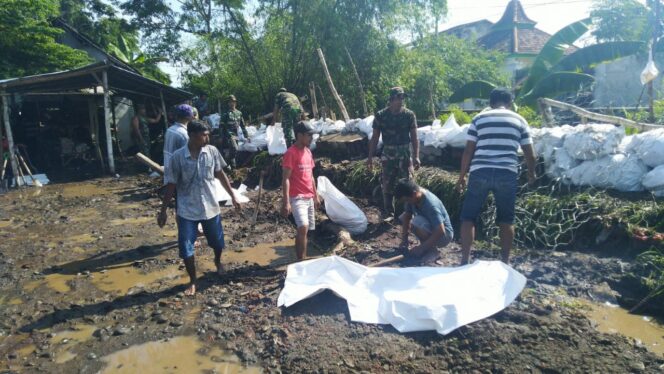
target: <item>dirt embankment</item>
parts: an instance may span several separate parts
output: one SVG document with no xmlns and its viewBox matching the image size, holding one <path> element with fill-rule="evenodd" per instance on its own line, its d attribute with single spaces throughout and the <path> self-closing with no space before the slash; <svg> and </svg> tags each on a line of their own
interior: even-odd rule
<svg viewBox="0 0 664 374">
<path fill-rule="evenodd" d="M 200 346 L 195 356 L 215 369 L 228 364 L 234 371 L 246 366 L 272 372 L 548 372 L 658 372 L 664 369 L 664 358 L 648 352 L 643 345 L 621 336 L 598 333 L 573 297 L 602 300 L 615 296 L 607 286 L 623 273 L 630 271 L 630 264 L 615 258 L 603 258 L 581 253 L 516 251 L 513 265 L 530 279 L 526 289 L 514 304 L 501 313 L 443 336 L 432 332 L 399 334 L 392 327 L 350 323 L 345 302 L 328 291 L 285 310 L 275 306 L 286 274 L 274 269 L 292 258 L 293 225 L 276 214 L 280 196 L 279 191 L 266 192 L 257 224 L 251 224 L 253 202 L 246 206 L 243 215 L 224 207 L 223 216 L 228 248 L 224 256 L 229 272 L 220 278 L 212 272 L 211 250 L 204 247 L 197 252 L 200 281 L 197 297 L 183 297 L 184 272 L 176 250 L 176 228 L 171 215 L 166 229 L 157 229 L 154 217 L 159 203 L 152 191 L 155 185 L 130 176 L 119 180 L 103 179 L 80 184 L 46 186 L 38 196 L 35 190 L 23 190 L 0 197 L 0 338 L 0 369 L 11 372 L 91 372 L 132 367 L 131 354 L 119 365 L 110 354 L 120 354 L 142 343 L 157 342 L 175 351 L 181 336 L 195 337 Z M 340 254 L 359 262 L 369 263 L 395 254 L 400 228 L 380 223 L 377 210 L 362 200 L 357 200 L 369 216 L 370 228 Z M 315 235 L 312 250 L 327 251 L 337 243 L 334 235 L 321 231 Z M 443 252 L 441 262 L 449 266 L 458 261 L 458 244 Z M 158 366 L 164 362 L 150 363 L 161 371 L 192 371 L 184 359 L 178 368 Z M 497 254 L 485 247 L 473 253 L 478 258 L 495 259 Z"/>
</svg>

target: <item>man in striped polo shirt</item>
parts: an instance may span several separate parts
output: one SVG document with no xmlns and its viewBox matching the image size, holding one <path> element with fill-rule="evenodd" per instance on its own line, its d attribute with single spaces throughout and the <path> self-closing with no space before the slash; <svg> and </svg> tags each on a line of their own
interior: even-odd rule
<svg viewBox="0 0 664 374">
<path fill-rule="evenodd" d="M 466 188 L 466 175 L 470 170 L 470 176 L 461 215 L 461 223 L 462 265 L 469 263 L 471 246 L 475 235 L 475 224 L 489 192 L 493 192 L 497 210 L 496 222 L 499 226 L 499 233 L 502 252 L 502 262 L 508 263 L 514 236 L 514 214 L 519 166 L 518 147 L 522 147 L 528 170 L 528 182 L 533 185 L 536 177 L 535 172 L 536 160 L 527 122 L 518 114 L 508 109 L 512 103 L 512 95 L 508 90 L 496 89 L 491 92 L 490 99 L 491 109 L 478 114 L 473 120 L 467 135 L 467 144 L 462 158 L 461 171 L 457 185 L 460 192 Z"/>
</svg>

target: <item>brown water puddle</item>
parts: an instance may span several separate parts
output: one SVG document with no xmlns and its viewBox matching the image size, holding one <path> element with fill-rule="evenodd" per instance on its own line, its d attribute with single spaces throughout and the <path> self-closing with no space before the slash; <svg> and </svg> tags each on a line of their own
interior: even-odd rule
<svg viewBox="0 0 664 374">
<path fill-rule="evenodd" d="M 156 218 L 154 217 L 145 216 L 143 217 L 116 219 L 110 220 L 110 225 L 114 226 L 129 225 L 137 225 L 146 223 L 150 222 L 151 223 L 155 223 L 156 226 Z"/>
<path fill-rule="evenodd" d="M 63 196 L 68 198 L 77 197 L 89 197 L 93 196 L 106 195 L 112 193 L 113 191 L 107 188 L 101 187 L 97 185 L 86 183 L 88 184 L 79 184 L 73 183 L 71 184 L 66 184 L 61 186 L 62 189 L 61 192 Z"/>
<path fill-rule="evenodd" d="M 167 281 L 171 285 L 185 284 L 187 280 L 183 271 L 179 270 L 177 266 L 171 266 L 155 271 L 146 273 L 140 269 L 135 267 L 130 264 L 125 264 L 118 267 L 109 269 L 104 273 L 95 273 L 95 278 L 93 278 L 93 284 L 102 291 L 113 293 L 126 294 L 131 288 L 138 287 L 146 287 L 159 281 Z"/>
<path fill-rule="evenodd" d="M 55 351 L 55 362 L 61 364 L 71 360 L 77 357 L 77 354 L 71 351 L 73 347 L 92 338 L 92 334 L 98 328 L 95 326 L 82 324 L 78 324 L 69 329 L 61 332 L 55 333 L 55 336 L 50 339 L 50 344 L 56 346 Z"/>
<path fill-rule="evenodd" d="M 146 287 L 160 281 L 166 281 L 172 285 L 185 284 L 186 280 L 184 276 L 184 272 L 179 270 L 177 266 L 173 265 L 162 269 L 150 272 L 146 272 L 130 263 L 125 263 L 96 271 L 91 273 L 93 277 L 81 276 L 91 280 L 92 284 L 102 291 L 124 295 L 132 288 L 137 287 Z M 36 280 L 29 282 L 24 286 L 24 290 L 29 292 L 33 291 L 39 287 L 44 286 L 61 293 L 66 294 L 71 292 L 71 288 L 68 283 L 79 276 L 77 273 L 84 270 L 77 267 L 76 262 L 63 266 L 62 273 L 54 273 L 46 275 L 43 279 Z"/>
<path fill-rule="evenodd" d="M 654 321 L 652 318 L 639 315 L 631 314 L 626 310 L 617 306 L 584 302 L 583 304 L 587 305 L 589 310 L 587 314 L 588 318 L 597 324 L 597 328 L 600 332 L 609 333 L 616 333 L 641 341 L 647 349 L 664 357 L 664 326 Z"/>
<path fill-rule="evenodd" d="M 145 374 L 178 373 L 182 372 L 191 373 L 212 372 L 231 373 L 243 373 L 250 374 L 263 372 L 259 367 L 244 367 L 236 356 L 227 353 L 217 348 L 213 348 L 201 355 L 203 344 L 196 337 L 182 336 L 165 341 L 147 343 L 131 347 L 101 358 L 107 364 L 101 373 L 105 374 L 122 373 L 138 373 Z"/>
<path fill-rule="evenodd" d="M 247 248 L 243 248 L 239 251 L 232 250 L 225 250 L 222 254 L 222 263 L 227 263 L 231 262 L 238 263 L 245 263 L 243 262 L 255 263 L 261 266 L 269 266 L 281 265 L 286 263 L 295 261 L 296 259 L 294 243 L 294 239 L 289 239 L 278 242 L 258 244 L 254 247 Z M 313 250 L 310 246 L 309 251 Z"/>
</svg>

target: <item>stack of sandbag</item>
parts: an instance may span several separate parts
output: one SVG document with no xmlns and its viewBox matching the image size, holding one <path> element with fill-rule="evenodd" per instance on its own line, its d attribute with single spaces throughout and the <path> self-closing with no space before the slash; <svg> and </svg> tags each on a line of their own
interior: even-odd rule
<svg viewBox="0 0 664 374">
<path fill-rule="evenodd" d="M 574 126 L 564 126 L 531 130 L 535 151 L 544 160 L 546 173 L 551 177 L 572 185 L 596 187 L 630 192 L 648 190 L 654 193 L 664 195 L 664 170 L 656 168 L 664 164 L 664 130 L 655 130 L 632 136 L 626 136 L 624 128 L 608 124 L 589 124 Z"/>
<path fill-rule="evenodd" d="M 238 149 L 240 151 L 252 152 L 257 152 L 261 150 L 266 149 L 268 144 L 267 139 L 267 126 L 263 125 L 258 128 L 254 126 L 247 126 L 247 131 L 249 140 L 240 143 Z"/>
</svg>

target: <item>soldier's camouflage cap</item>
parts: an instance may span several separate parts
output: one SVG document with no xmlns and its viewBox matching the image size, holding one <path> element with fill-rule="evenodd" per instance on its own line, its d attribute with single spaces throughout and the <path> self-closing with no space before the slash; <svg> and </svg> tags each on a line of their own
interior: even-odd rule
<svg viewBox="0 0 664 374">
<path fill-rule="evenodd" d="M 398 86 L 391 88 L 389 91 L 389 97 L 391 98 L 399 96 L 406 97 L 408 97 L 403 88 L 399 86 Z"/>
</svg>

